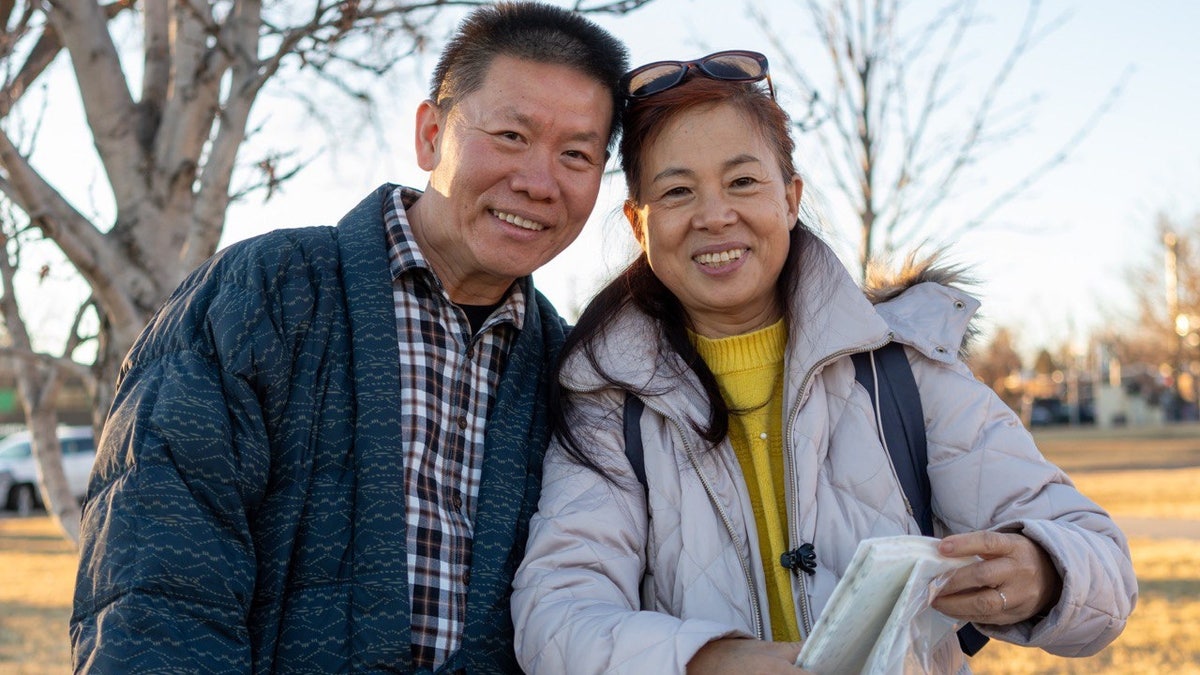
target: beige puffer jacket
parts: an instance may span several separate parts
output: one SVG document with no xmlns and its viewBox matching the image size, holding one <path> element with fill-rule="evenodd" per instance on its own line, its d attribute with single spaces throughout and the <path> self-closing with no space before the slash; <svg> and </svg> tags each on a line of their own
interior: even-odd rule
<svg viewBox="0 0 1200 675">
<path fill-rule="evenodd" d="M 905 343 L 925 410 L 935 526 L 943 534 L 989 529 L 1024 532 L 1049 553 L 1063 578 L 1062 599 L 1043 621 L 979 628 L 996 638 L 1069 656 L 1093 654 L 1120 634 L 1137 598 L 1136 582 L 1125 538 L 1106 513 L 1076 490 L 1066 475 L 1042 457 L 1017 417 L 959 361 L 958 350 L 978 301 L 948 286 L 922 282 L 874 308 L 824 245 L 806 270 L 788 344 L 784 409 L 790 546 L 813 542 L 819 564 L 815 575 L 793 576 L 793 591 L 803 632 L 811 630 L 861 538 L 920 532 L 905 508 L 901 489 L 876 432 L 869 395 L 856 381 L 850 355 L 895 340 Z M 763 637 L 771 635 L 756 528 L 743 476 L 728 440 L 709 451 L 688 422 L 708 419 L 700 386 L 679 362 L 654 363 L 656 334 L 652 321 L 631 310 L 612 323 L 599 352 L 607 372 L 648 392 L 642 427 L 652 520 L 647 518 L 646 500 L 623 452 L 622 392 L 605 384 L 580 357 L 563 379 L 594 426 L 583 431 L 596 456 L 623 479 L 619 488 L 571 462 L 556 445 L 547 453 L 539 512 L 533 517 L 525 561 L 515 577 L 512 603 L 518 660 L 529 674 L 683 673 L 690 658 L 707 642 L 723 636 Z M 935 651 L 938 673 L 966 672 L 965 660 L 951 637 Z M 643 564 L 652 578 L 652 611 L 638 611 Z"/>
</svg>

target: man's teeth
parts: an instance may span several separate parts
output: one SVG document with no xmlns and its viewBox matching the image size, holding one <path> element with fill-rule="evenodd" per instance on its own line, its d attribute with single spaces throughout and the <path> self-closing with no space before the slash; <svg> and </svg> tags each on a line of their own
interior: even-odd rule
<svg viewBox="0 0 1200 675">
<path fill-rule="evenodd" d="M 746 249 L 733 249 L 731 250 L 715 253 L 705 253 L 694 256 L 694 260 L 700 264 L 714 266 L 719 266 L 727 264 L 742 257 Z"/>
<path fill-rule="evenodd" d="M 540 223 L 523 218 L 519 216 L 493 210 L 491 212 L 494 216 L 520 228 L 533 231 L 541 231 L 547 227 Z"/>
</svg>

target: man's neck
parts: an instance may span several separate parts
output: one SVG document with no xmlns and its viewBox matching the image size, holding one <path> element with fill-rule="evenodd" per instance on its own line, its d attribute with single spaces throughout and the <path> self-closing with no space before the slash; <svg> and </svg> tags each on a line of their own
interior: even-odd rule
<svg viewBox="0 0 1200 675">
<path fill-rule="evenodd" d="M 477 273 L 473 274 L 455 269 L 441 253 L 442 246 L 461 245 L 455 242 L 441 242 L 428 236 L 433 229 L 424 226 L 430 219 L 439 217 L 434 211 L 437 205 L 437 193 L 428 188 L 417 201 L 405 210 L 411 232 L 421 253 L 441 283 L 451 301 L 459 305 L 495 305 L 502 301 L 515 280 Z"/>
</svg>

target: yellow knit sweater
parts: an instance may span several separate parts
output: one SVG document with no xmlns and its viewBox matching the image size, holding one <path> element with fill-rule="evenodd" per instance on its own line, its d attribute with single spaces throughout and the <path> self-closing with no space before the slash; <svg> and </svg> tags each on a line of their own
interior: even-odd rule
<svg viewBox="0 0 1200 675">
<path fill-rule="evenodd" d="M 713 340 L 691 333 L 690 337 L 697 350 L 715 376 L 726 402 L 735 413 L 730 416 L 729 437 L 742 470 L 752 503 L 764 569 L 773 639 L 777 641 L 799 641 L 800 637 L 788 570 L 779 565 L 780 556 L 788 550 L 782 433 L 783 373 L 787 334 L 787 326 L 781 320 L 769 327 L 746 334 Z"/>
</svg>

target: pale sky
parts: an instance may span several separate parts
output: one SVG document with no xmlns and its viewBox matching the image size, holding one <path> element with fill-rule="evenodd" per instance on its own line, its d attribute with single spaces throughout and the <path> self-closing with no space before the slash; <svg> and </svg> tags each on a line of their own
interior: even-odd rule
<svg viewBox="0 0 1200 675">
<path fill-rule="evenodd" d="M 1030 130 L 1008 146 L 986 156 L 976 188 L 980 196 L 1022 175 L 1077 129 L 1127 70 L 1131 72 L 1120 98 L 1068 161 L 994 216 L 990 224 L 951 246 L 953 261 L 971 265 L 982 282 L 974 291 L 981 297 L 987 327 L 999 324 L 1014 328 L 1025 351 L 1064 340 L 1073 328 L 1078 341 L 1089 327 L 1111 323 L 1125 306 L 1124 271 L 1154 248 L 1156 213 L 1188 221 L 1200 211 L 1200 133 L 1195 122 L 1200 96 L 1200 4 L 1191 0 L 1044 0 L 1042 14 L 1047 18 L 1067 12 L 1070 19 L 1027 57 L 1013 79 L 1012 96 L 1038 96 Z M 412 114 L 425 89 L 435 56 L 427 55 L 403 63 L 389 76 L 390 96 L 380 119 L 384 137 L 368 131 L 338 142 L 339 152 L 325 152 L 269 202 L 235 205 L 229 213 L 224 244 L 278 227 L 332 224 L 380 182 L 395 182 L 424 187 L 425 177 L 412 160 Z M 687 59 L 720 49 L 739 48 L 763 51 L 774 64 L 785 60 L 744 15 L 744 5 L 726 0 L 659 0 L 627 17 L 601 17 L 599 21 L 628 43 L 634 65 L 657 59 Z M 618 210 L 624 184 L 615 176 L 603 190 L 592 219 L 577 244 L 535 275 L 538 287 L 565 312 L 577 306 L 625 261 L 632 240 Z M 993 0 L 979 3 L 988 27 L 977 33 L 960 66 L 967 87 L 973 72 L 989 74 L 1015 34 L 1024 3 Z M 255 106 L 278 147 L 298 149 L 298 156 L 310 156 L 330 140 L 311 123 L 295 120 L 276 97 L 263 96 Z M 90 139 L 57 132 L 39 148 L 36 163 L 60 182 L 72 184 L 72 198 L 86 209 L 101 189 L 74 164 L 51 169 L 62 154 L 90 146 Z M 803 167 L 812 142 L 800 136 L 797 160 L 811 192 L 823 194 L 824 237 L 848 260 L 858 239 L 852 223 L 827 202 L 837 202 L 828 176 L 810 175 Z M 770 2 L 772 21 L 797 59 L 816 58 L 798 0 Z M 948 218 L 973 212 L 983 197 L 975 195 L 951 205 Z M 774 79 L 785 107 L 797 88 L 779 73 Z M 943 4 L 917 0 L 921 12 Z M 66 114 L 70 101 L 54 101 Z"/>
</svg>

